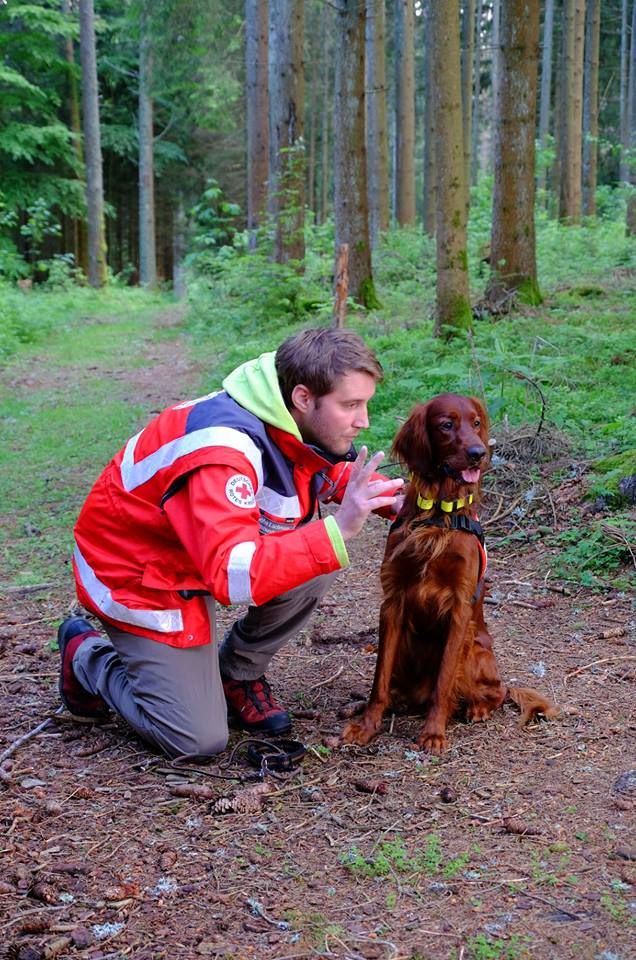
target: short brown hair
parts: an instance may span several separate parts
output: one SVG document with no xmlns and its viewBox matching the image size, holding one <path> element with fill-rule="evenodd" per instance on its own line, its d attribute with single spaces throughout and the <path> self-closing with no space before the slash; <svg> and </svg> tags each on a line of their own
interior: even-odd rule
<svg viewBox="0 0 636 960">
<path fill-rule="evenodd" d="M 368 373 L 378 383 L 383 377 L 382 366 L 372 351 L 358 334 L 351 331 L 332 328 L 311 328 L 290 337 L 282 343 L 276 352 L 275 361 L 278 378 L 284 402 L 289 409 L 292 405 L 291 395 L 295 386 L 303 383 L 317 398 L 329 393 L 335 388 L 336 382 L 340 377 L 352 371 Z"/>
</svg>

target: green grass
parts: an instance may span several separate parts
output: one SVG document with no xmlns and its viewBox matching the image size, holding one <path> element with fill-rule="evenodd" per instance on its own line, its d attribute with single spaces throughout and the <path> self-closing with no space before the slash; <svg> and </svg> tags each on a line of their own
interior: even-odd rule
<svg viewBox="0 0 636 960">
<path fill-rule="evenodd" d="M 66 294 L 33 295 L 41 306 L 46 304 L 57 323 L 41 341 L 20 345 L 5 370 L 0 391 L 0 516 L 4 533 L 0 555 L 0 582 L 27 584 L 62 579 L 70 559 L 73 524 L 88 490 L 105 464 L 148 415 L 147 404 L 132 395 L 125 380 L 114 379 L 108 372 L 133 369 L 143 362 L 141 351 L 146 341 L 175 333 L 154 328 L 152 320 L 168 301 L 134 291 L 108 291 L 98 313 L 99 298 L 79 298 L 73 307 Z M 89 299 L 92 313 L 86 312 Z"/>
</svg>

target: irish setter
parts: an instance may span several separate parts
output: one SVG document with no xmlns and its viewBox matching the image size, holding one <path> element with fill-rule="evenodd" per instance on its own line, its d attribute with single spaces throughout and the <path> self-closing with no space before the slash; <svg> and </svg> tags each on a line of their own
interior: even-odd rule
<svg viewBox="0 0 636 960">
<path fill-rule="evenodd" d="M 478 399 L 446 393 L 414 408 L 394 440 L 393 453 L 409 470 L 409 482 L 402 511 L 390 531 L 381 571 L 383 598 L 380 616 L 379 647 L 371 696 L 361 717 L 348 722 L 342 733 L 342 743 L 367 744 L 378 731 L 385 711 L 391 706 L 410 706 L 425 709 L 425 720 L 418 738 L 419 747 L 437 755 L 447 747 L 446 730 L 449 719 L 462 707 L 471 721 L 484 720 L 509 697 L 521 708 L 523 724 L 536 715 L 556 716 L 555 705 L 532 689 L 506 686 L 500 676 L 483 613 L 483 590 L 486 560 L 482 531 L 474 511 L 479 501 L 480 479 L 489 462 L 488 420 L 486 411 Z"/>
</svg>

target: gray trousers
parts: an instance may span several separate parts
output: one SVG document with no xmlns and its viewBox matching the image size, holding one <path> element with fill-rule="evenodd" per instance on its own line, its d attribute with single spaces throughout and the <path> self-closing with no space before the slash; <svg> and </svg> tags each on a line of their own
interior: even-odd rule
<svg viewBox="0 0 636 960">
<path fill-rule="evenodd" d="M 258 607 L 249 607 L 246 615 L 232 625 L 219 649 L 215 620 L 215 600 L 206 598 L 210 623 L 210 643 L 197 647 L 177 648 L 103 624 L 109 637 L 90 637 L 80 645 L 73 659 L 73 670 L 81 685 L 92 694 L 97 694 L 145 740 L 171 756 L 209 757 L 224 750 L 228 740 L 227 711 L 221 676 L 236 679 L 255 679 L 264 674 L 274 654 L 304 626 L 336 574 L 330 574 L 315 579 Z"/>
</svg>

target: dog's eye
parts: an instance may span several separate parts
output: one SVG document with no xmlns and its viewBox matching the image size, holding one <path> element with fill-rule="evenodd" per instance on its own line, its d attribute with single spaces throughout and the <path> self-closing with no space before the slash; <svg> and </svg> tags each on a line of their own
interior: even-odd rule
<svg viewBox="0 0 636 960">
<path fill-rule="evenodd" d="M 453 427 L 453 422 L 452 420 L 448 420 L 446 421 L 445 421 L 440 424 L 440 428 L 444 430 L 451 430 Z"/>
<path fill-rule="evenodd" d="M 474 422 L 474 426 L 477 427 L 481 426 L 481 420 L 478 418 L 476 418 Z"/>
</svg>

